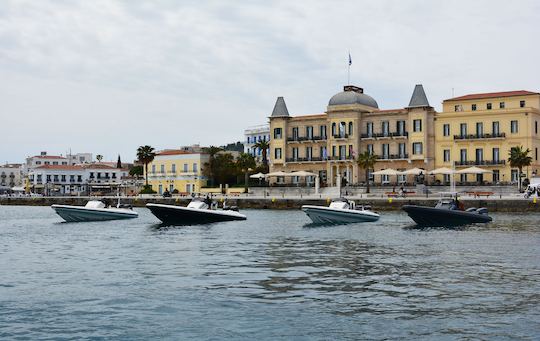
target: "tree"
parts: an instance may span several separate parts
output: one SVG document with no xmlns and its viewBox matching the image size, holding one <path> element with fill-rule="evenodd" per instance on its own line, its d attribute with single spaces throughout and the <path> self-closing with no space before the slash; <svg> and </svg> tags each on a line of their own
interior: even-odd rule
<svg viewBox="0 0 540 341">
<path fill-rule="evenodd" d="M 357 163 L 360 168 L 365 169 L 366 187 L 367 185 L 366 192 L 366 193 L 370 193 L 369 176 L 369 170 L 374 168 L 374 166 L 377 161 L 377 156 L 373 154 L 372 154 L 368 151 L 362 152 L 364 153 L 359 154 L 357 159 Z"/>
<path fill-rule="evenodd" d="M 103 156 L 99 154 L 97 155 L 96 156 L 96 160 L 99 162 L 101 162 L 103 158 Z"/>
<path fill-rule="evenodd" d="M 144 164 L 145 170 L 145 182 L 147 188 L 148 186 L 148 164 L 153 161 L 156 154 L 155 153 L 154 148 L 148 145 L 144 145 L 146 146 L 140 146 L 137 150 L 137 155 L 138 161 Z"/>
<path fill-rule="evenodd" d="M 202 170 L 203 175 L 207 177 L 210 181 L 211 186 L 215 186 L 216 170 L 216 166 L 215 159 L 217 154 L 223 149 L 218 147 L 212 146 L 203 149 L 204 153 L 208 154 L 209 156 L 209 160 L 208 162 L 204 164 L 204 166 Z"/>
<path fill-rule="evenodd" d="M 518 186 L 520 193 L 522 190 L 521 176 L 523 167 L 531 166 L 532 161 L 532 157 L 528 155 L 531 151 L 529 149 L 523 150 L 523 146 L 515 146 L 510 149 L 508 161 L 512 168 L 518 168 L 519 174 L 518 176 L 519 182 Z"/>
<path fill-rule="evenodd" d="M 234 182 L 234 179 L 237 173 L 237 170 L 233 155 L 229 153 L 220 153 L 215 156 L 213 163 L 213 169 L 214 167 L 213 173 L 215 177 L 219 182 L 221 184 L 226 184 L 230 182 Z"/>
<path fill-rule="evenodd" d="M 241 153 L 236 161 L 236 165 L 237 165 L 239 171 L 244 173 L 244 192 L 247 193 L 248 191 L 248 176 L 249 170 L 255 168 L 256 164 L 255 160 L 253 156 L 247 153 Z"/>
<path fill-rule="evenodd" d="M 118 155 L 117 163 L 116 168 L 121 169 L 122 167 L 122 165 L 120 155 Z"/>
<path fill-rule="evenodd" d="M 254 148 L 255 147 L 260 149 L 262 154 L 262 162 L 265 168 L 266 172 L 268 171 L 268 167 L 267 150 L 268 150 L 270 146 L 269 141 L 263 140 L 261 140 L 254 144 Z"/>
<path fill-rule="evenodd" d="M 133 166 L 129 171 L 129 175 L 134 176 L 142 176 L 144 173 L 143 166 Z"/>
</svg>

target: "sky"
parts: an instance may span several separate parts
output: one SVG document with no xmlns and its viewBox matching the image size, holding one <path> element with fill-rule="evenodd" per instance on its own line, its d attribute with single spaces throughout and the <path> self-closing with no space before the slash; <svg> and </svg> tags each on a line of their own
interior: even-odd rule
<svg viewBox="0 0 540 341">
<path fill-rule="evenodd" d="M 242 140 L 245 127 L 267 123 L 277 96 L 284 96 L 290 115 L 324 113 L 329 99 L 347 83 L 348 53 L 352 56 L 351 83 L 364 88 L 365 92 L 376 99 L 381 109 L 403 108 L 407 105 L 415 84 L 423 84 L 431 105 L 440 111 L 442 99 L 472 93 L 515 90 L 540 91 L 540 1 L 528 1 L 397 1 L 211 1 L 61 0 L 49 1 L 1 0 L 0 8 L 0 162 L 23 162 L 26 157 L 47 151 L 51 154 L 86 152 L 103 155 L 105 161 L 115 161 L 119 153 L 125 161 L 134 160 L 138 145 L 150 145 L 158 150 L 192 144 L 219 145 Z"/>
</svg>

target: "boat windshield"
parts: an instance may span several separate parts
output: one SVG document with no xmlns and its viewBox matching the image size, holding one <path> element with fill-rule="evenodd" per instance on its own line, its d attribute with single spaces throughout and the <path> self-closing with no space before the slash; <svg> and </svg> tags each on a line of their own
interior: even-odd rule
<svg viewBox="0 0 540 341">
<path fill-rule="evenodd" d="M 439 201 L 435 207 L 438 208 L 453 210 L 457 210 L 457 206 L 455 200 L 453 199 L 444 198 L 440 200 Z"/>
<path fill-rule="evenodd" d="M 106 206 L 102 201 L 92 200 L 90 202 L 89 200 L 85 206 L 85 207 L 90 208 L 105 208 Z"/>
<path fill-rule="evenodd" d="M 208 207 L 208 206 L 203 200 L 197 199 L 193 199 L 188 205 L 187 207 L 189 208 L 202 209 L 207 209 Z"/>
<path fill-rule="evenodd" d="M 331 208 L 342 209 L 349 209 L 349 205 L 348 201 L 339 199 L 331 202 L 329 207 Z"/>
</svg>

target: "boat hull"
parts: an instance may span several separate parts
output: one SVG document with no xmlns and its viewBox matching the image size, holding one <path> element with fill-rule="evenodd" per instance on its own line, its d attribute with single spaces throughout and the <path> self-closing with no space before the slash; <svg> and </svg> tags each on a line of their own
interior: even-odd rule
<svg viewBox="0 0 540 341">
<path fill-rule="evenodd" d="M 146 207 L 161 221 L 165 224 L 178 225 L 202 224 L 227 221 L 246 220 L 246 216 L 234 211 L 227 211 L 204 209 L 197 209 L 171 205 L 157 204 L 147 204 Z"/>
<path fill-rule="evenodd" d="M 302 209 L 315 224 L 337 224 L 350 223 L 373 222 L 379 220 L 379 215 L 375 213 L 367 211 L 344 210 L 334 209 L 321 206 L 303 205 Z"/>
<path fill-rule="evenodd" d="M 79 222 L 102 221 L 116 220 L 137 218 L 138 216 L 137 212 L 125 209 L 95 209 L 75 206 L 63 205 L 51 205 L 52 209 L 67 222 Z"/>
<path fill-rule="evenodd" d="M 478 213 L 455 210 L 443 209 L 432 207 L 412 205 L 404 205 L 402 208 L 409 216 L 412 219 L 420 226 L 436 227 L 459 226 L 477 223 L 487 223 L 492 221 L 492 218 L 487 215 Z"/>
</svg>

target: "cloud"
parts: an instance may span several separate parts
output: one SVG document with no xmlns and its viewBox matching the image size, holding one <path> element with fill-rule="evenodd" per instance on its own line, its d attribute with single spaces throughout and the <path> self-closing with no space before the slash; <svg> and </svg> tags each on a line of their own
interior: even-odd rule
<svg viewBox="0 0 540 341">
<path fill-rule="evenodd" d="M 222 1 L 4 1 L 0 9 L 0 109 L 1 121 L 10 123 L 9 130 L 2 124 L 4 138 L 14 140 L 24 131 L 25 141 L 17 145 L 0 145 L 0 158 L 18 162 L 26 155 L 45 149 L 61 152 L 67 149 L 100 153 L 114 160 L 117 153 L 133 158 L 137 145 L 149 143 L 159 148 L 195 143 L 220 144 L 242 139 L 244 127 L 265 122 L 277 96 L 284 96 L 292 114 L 322 113 L 329 99 L 347 80 L 347 52 L 352 53 L 351 81 L 361 86 L 385 108 L 405 107 L 415 83 L 423 83 L 431 103 L 437 107 L 455 89 L 455 95 L 474 92 L 520 89 L 538 90 L 540 48 L 536 42 L 540 24 L 540 5 L 533 1 L 474 1 L 431 2 L 427 1 L 287 1 L 227 3 Z"/>
</svg>

